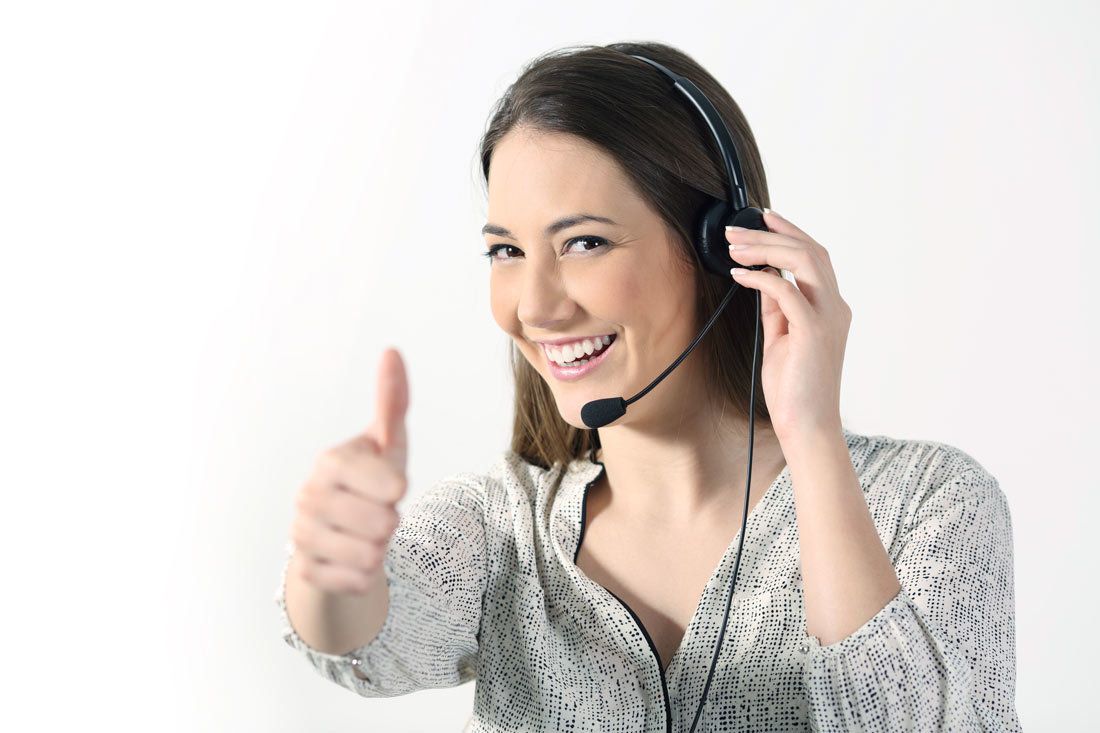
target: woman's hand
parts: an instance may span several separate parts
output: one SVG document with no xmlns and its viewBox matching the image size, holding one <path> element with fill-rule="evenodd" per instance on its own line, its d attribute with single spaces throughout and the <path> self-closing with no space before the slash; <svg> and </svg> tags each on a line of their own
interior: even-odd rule
<svg viewBox="0 0 1100 733">
<path fill-rule="evenodd" d="M 302 487 L 296 501 L 297 513 L 291 529 L 296 565 L 302 577 L 313 586 L 332 593 L 365 594 L 384 579 L 382 564 L 390 538 L 400 522 L 396 504 L 405 495 L 407 487 L 406 470 L 407 444 L 405 418 L 409 400 L 407 379 L 402 359 L 396 350 L 388 349 L 383 353 L 378 376 L 375 422 L 363 433 L 326 451 L 319 457 L 312 475 Z"/>
<path fill-rule="evenodd" d="M 731 271 L 735 281 L 742 286 L 759 290 L 764 338 L 761 384 L 767 403 L 773 429 L 779 439 L 809 430 L 841 430 L 840 391 L 843 360 L 852 313 L 840 294 L 828 251 L 803 231 L 773 211 L 766 211 L 764 217 L 769 232 L 739 228 L 727 230 L 731 258 L 737 263 L 745 265 L 767 264 L 776 270 L 750 270 L 741 274 Z M 779 275 L 777 269 L 790 271 L 797 281 L 797 286 Z"/>
</svg>

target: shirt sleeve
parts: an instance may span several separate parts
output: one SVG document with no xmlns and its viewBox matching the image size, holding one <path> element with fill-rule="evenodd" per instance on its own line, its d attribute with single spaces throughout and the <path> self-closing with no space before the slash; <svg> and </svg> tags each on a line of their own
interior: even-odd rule
<svg viewBox="0 0 1100 733">
<path fill-rule="evenodd" d="M 902 589 L 883 609 L 847 638 L 823 647 L 813 635 L 807 635 L 808 651 L 804 673 L 813 731 L 1021 731 L 1014 703 L 1016 670 L 1012 530 L 1010 511 L 997 480 L 975 462 L 918 496 L 890 552 Z"/>
<path fill-rule="evenodd" d="M 426 688 L 451 687 L 476 678 L 482 601 L 486 583 L 486 557 L 484 523 L 485 477 L 467 473 L 445 479 L 401 511 L 400 523 L 392 536 L 382 563 L 389 590 L 389 611 L 383 627 L 370 643 L 344 655 L 329 654 L 311 647 L 300 638 L 288 618 L 285 597 L 285 583 L 294 543 L 288 541 L 281 579 L 275 597 L 282 623 L 282 639 L 302 654 L 323 677 L 364 697 L 390 697 Z"/>
</svg>

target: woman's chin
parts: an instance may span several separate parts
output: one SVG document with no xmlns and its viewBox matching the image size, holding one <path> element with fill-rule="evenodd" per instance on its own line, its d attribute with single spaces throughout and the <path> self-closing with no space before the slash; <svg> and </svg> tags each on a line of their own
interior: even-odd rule
<svg viewBox="0 0 1100 733">
<path fill-rule="evenodd" d="M 582 401 L 566 407 L 562 406 L 559 402 L 559 413 L 561 417 L 566 423 L 579 430 L 593 430 L 584 421 L 581 416 L 583 407 L 588 401 Z M 621 417 L 601 427 L 613 427 L 621 421 Z M 591 399 L 596 400 L 601 398 L 594 397 Z"/>
<path fill-rule="evenodd" d="M 558 399 L 557 404 L 559 415 L 564 422 L 577 429 L 582 430 L 590 430 L 581 417 L 581 411 L 586 401 L 578 401 L 570 399 L 568 404 L 563 403 L 562 399 Z"/>
</svg>

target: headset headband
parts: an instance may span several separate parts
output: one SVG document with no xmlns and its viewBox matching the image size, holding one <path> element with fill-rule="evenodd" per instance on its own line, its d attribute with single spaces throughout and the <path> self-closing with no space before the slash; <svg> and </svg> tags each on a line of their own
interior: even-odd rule
<svg viewBox="0 0 1100 733">
<path fill-rule="evenodd" d="M 633 57 L 646 62 L 660 71 L 670 79 L 675 87 L 689 100 L 706 122 L 716 141 L 728 174 L 729 188 L 729 201 L 734 213 L 746 208 L 747 202 L 737 148 L 722 117 L 702 91 L 692 82 L 686 78 L 673 72 L 663 65 L 641 55 L 629 54 Z"/>
</svg>

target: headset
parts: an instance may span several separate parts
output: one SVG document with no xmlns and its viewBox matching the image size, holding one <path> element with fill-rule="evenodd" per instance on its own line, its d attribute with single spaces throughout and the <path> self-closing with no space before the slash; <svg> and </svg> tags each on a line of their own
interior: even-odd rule
<svg viewBox="0 0 1100 733">
<path fill-rule="evenodd" d="M 757 230 L 768 231 L 761 209 L 748 206 L 743 177 L 736 146 L 722 117 L 700 89 L 694 83 L 657 62 L 640 55 L 630 54 L 661 72 L 686 98 L 702 118 L 715 138 L 727 173 L 728 187 L 728 200 L 717 199 L 705 206 L 694 225 L 693 247 L 705 271 L 730 281 L 730 268 L 737 266 L 752 270 L 766 269 L 767 265 L 741 265 L 730 257 L 725 231 L 727 224 Z M 726 629 L 744 541 L 748 511 L 753 449 L 756 382 L 761 340 L 761 299 L 759 290 L 754 289 L 756 308 L 756 316 L 750 396 L 748 458 L 744 506 L 740 537 L 722 625 L 705 685 L 689 733 L 694 733 L 708 693 Z M 665 378 L 697 345 L 714 324 L 741 284 L 734 281 L 716 310 L 693 341 L 678 358 L 647 386 L 631 398 L 613 397 L 586 402 L 581 411 L 582 422 L 594 431 L 624 415 L 627 407 L 642 397 Z M 598 432 L 595 437 L 598 446 Z"/>
</svg>

